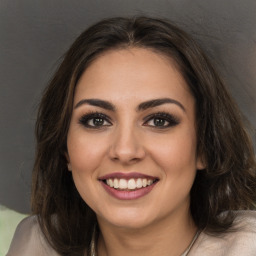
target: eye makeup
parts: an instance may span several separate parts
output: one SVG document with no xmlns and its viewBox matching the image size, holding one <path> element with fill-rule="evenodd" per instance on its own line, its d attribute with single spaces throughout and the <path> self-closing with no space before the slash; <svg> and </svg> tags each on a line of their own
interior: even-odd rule
<svg viewBox="0 0 256 256">
<path fill-rule="evenodd" d="M 156 129 L 165 129 L 176 126 L 180 123 L 180 119 L 174 115 L 166 112 L 156 112 L 158 113 L 153 113 L 143 118 L 143 122 L 142 125 Z M 99 129 L 110 126 L 112 125 L 112 121 L 110 117 L 103 113 L 95 111 L 96 112 L 92 111 L 83 115 L 79 118 L 79 124 L 80 124 L 86 128 L 93 129 Z"/>
<path fill-rule="evenodd" d="M 144 121 L 143 125 L 146 126 L 153 127 L 151 128 L 163 129 L 176 126 L 177 125 L 180 123 L 180 119 L 173 115 L 166 112 L 159 112 L 151 114 L 143 119 Z"/>
<path fill-rule="evenodd" d="M 87 128 L 94 129 L 99 129 L 107 126 L 111 126 L 112 125 L 111 120 L 108 116 L 102 113 L 98 112 L 89 112 L 89 113 L 82 115 L 79 120 L 79 124 L 80 124 Z"/>
</svg>

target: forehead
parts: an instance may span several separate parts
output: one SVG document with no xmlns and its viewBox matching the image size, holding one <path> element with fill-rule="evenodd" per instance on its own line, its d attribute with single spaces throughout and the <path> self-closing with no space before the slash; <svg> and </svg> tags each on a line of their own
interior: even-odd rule
<svg viewBox="0 0 256 256">
<path fill-rule="evenodd" d="M 131 98 L 141 100 L 145 100 L 158 97 L 175 97 L 180 99 L 192 96 L 186 83 L 183 77 L 177 68 L 177 66 L 171 58 L 148 49 L 138 48 L 129 48 L 127 49 L 119 49 L 106 52 L 93 61 L 92 63 L 85 71 L 78 82 L 75 93 L 74 103 L 85 97 L 88 98 L 101 98 L 114 101 L 118 99 L 126 100 Z"/>
</svg>

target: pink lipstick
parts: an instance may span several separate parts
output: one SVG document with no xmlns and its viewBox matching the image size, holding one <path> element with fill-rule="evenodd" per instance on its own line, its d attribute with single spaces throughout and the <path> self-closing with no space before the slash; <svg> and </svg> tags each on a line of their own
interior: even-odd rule
<svg viewBox="0 0 256 256">
<path fill-rule="evenodd" d="M 98 179 L 107 193 L 116 198 L 122 200 L 130 200 L 137 199 L 146 195 L 151 191 L 159 180 L 157 177 L 146 175 L 139 173 L 130 173 L 116 172 L 103 176 Z"/>
</svg>

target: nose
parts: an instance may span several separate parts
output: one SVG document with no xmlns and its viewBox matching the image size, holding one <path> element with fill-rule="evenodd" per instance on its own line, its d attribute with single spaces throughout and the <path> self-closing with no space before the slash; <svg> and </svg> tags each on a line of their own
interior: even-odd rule
<svg viewBox="0 0 256 256">
<path fill-rule="evenodd" d="M 127 127 L 121 128 L 116 129 L 112 138 L 111 145 L 109 150 L 109 154 L 110 158 L 114 161 L 116 161 L 124 165 L 129 165 L 142 160 L 145 156 L 146 155 L 145 150 L 143 146 L 143 141 L 141 137 L 138 132 L 134 129 Z"/>
</svg>

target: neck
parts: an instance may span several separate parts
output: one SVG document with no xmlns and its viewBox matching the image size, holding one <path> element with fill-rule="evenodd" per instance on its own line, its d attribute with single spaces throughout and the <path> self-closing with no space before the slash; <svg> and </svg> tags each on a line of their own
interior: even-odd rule
<svg viewBox="0 0 256 256">
<path fill-rule="evenodd" d="M 120 256 L 118 255 L 126 256 L 130 255 L 137 256 L 141 255 L 154 256 L 158 255 L 167 256 L 179 256 L 188 248 L 196 233 L 197 229 L 190 214 L 184 214 L 184 216 L 178 215 L 170 219 L 170 216 L 147 226 L 142 228 L 130 228 L 114 227 L 99 219 L 100 232 L 98 242 L 98 256 Z"/>
</svg>

